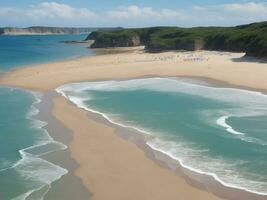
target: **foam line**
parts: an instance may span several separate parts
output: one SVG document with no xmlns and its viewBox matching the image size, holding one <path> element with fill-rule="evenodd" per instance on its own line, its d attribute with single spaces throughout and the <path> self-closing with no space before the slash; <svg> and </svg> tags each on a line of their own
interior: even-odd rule
<svg viewBox="0 0 267 200">
<path fill-rule="evenodd" d="M 167 92 L 178 92 L 200 96 L 202 97 L 214 99 L 223 102 L 230 102 L 232 103 L 237 102 L 238 105 L 242 104 L 251 107 L 252 104 L 266 105 L 267 95 L 260 92 L 250 91 L 241 89 L 231 88 L 223 88 L 213 87 L 208 85 L 204 85 L 196 84 L 195 81 L 190 81 L 190 79 L 159 78 L 149 78 L 145 79 L 137 79 L 122 81 L 111 81 L 89 82 L 73 83 L 64 85 L 57 88 L 56 91 L 60 92 L 61 91 L 74 91 L 77 93 L 81 93 L 86 90 L 99 91 L 125 91 L 142 89 L 146 89 L 154 91 Z M 236 97 L 237 93 L 239 96 L 238 102 L 236 101 Z M 266 107 L 264 110 L 267 111 Z M 162 87 L 157 87 L 160 85 Z"/>
<path fill-rule="evenodd" d="M 192 94 L 227 102 L 236 102 L 235 95 L 238 91 L 241 95 L 240 97 L 241 101 L 237 103 L 242 106 L 246 106 L 255 103 L 261 106 L 267 104 L 267 96 L 259 92 L 254 92 L 245 90 L 230 88 L 217 88 L 209 86 L 199 85 L 180 80 L 165 78 L 150 78 L 146 79 L 141 79 L 122 81 L 85 82 L 63 85 L 56 89 L 56 91 L 78 107 L 93 113 L 96 113 L 100 115 L 111 123 L 126 128 L 130 128 L 138 131 L 139 132 L 154 136 L 148 131 L 135 127 L 116 122 L 106 114 L 91 108 L 83 102 L 88 98 L 84 98 L 76 97 L 70 93 L 74 92 L 82 96 L 86 90 L 107 91 L 115 91 L 130 90 L 145 89 L 168 92 L 183 92 L 188 94 Z M 178 161 L 181 165 L 183 167 L 191 171 L 201 174 L 210 176 L 223 185 L 230 188 L 235 188 L 259 195 L 267 195 L 267 193 L 257 191 L 244 187 L 235 184 L 227 183 L 220 178 L 216 173 L 207 172 L 185 164 L 180 158 L 176 156 L 170 151 L 166 151 L 161 148 L 156 146 L 153 142 L 149 141 L 146 144 L 153 149 L 161 152 Z M 225 122 L 230 116 L 221 116 L 216 122 L 230 133 L 236 135 L 243 136 L 246 134 L 235 130 Z M 253 115 L 259 114 L 257 111 Z M 161 88 L 157 86 L 161 84 Z M 228 92 L 228 96 L 224 94 Z M 247 115 L 251 116 L 251 113 Z"/>
<path fill-rule="evenodd" d="M 20 155 L 21 159 L 19 160 L 11 166 L 7 168 L 1 169 L 0 172 L 12 169 L 16 170 L 19 173 L 23 176 L 27 176 L 29 179 L 38 180 L 42 183 L 41 187 L 30 190 L 25 193 L 21 194 L 12 200 L 24 200 L 28 197 L 33 193 L 39 190 L 46 185 L 48 185 L 48 190 L 42 194 L 44 195 L 48 192 L 51 183 L 59 179 L 69 171 L 65 169 L 52 163 L 40 158 L 40 156 L 48 154 L 56 151 L 63 150 L 68 147 L 62 143 L 56 141 L 52 138 L 44 127 L 47 123 L 33 118 L 40 112 L 35 106 L 35 105 L 41 102 L 41 94 L 34 92 L 29 92 L 34 96 L 35 100 L 31 106 L 26 118 L 34 122 L 32 127 L 37 129 L 43 131 L 44 139 L 38 143 L 26 148 L 19 150 Z M 52 150 L 47 150 L 38 154 L 29 153 L 29 151 L 42 147 L 52 144 L 57 145 L 57 148 Z M 36 171 L 33 171 L 31 167 L 35 165 L 42 165 L 48 167 L 47 169 L 42 168 L 41 171 L 36 168 Z M 43 200 L 43 196 L 39 198 Z M 27 166 L 31 166 L 30 168 Z"/>
<path fill-rule="evenodd" d="M 243 141 L 251 143 L 254 143 L 265 146 L 267 145 L 267 143 L 263 141 L 256 138 L 251 138 L 253 137 L 246 136 L 246 133 L 240 132 L 233 129 L 233 127 L 232 127 L 228 124 L 227 124 L 226 120 L 231 116 L 223 116 L 219 118 L 216 121 L 217 124 L 222 127 L 226 129 L 226 131 L 232 134 L 239 136 L 239 138 Z"/>
<path fill-rule="evenodd" d="M 245 135 L 245 133 L 239 132 L 233 129 L 233 127 L 231 127 L 228 123 L 227 125 L 226 120 L 231 116 L 224 116 L 220 117 L 219 119 L 217 119 L 216 123 L 220 126 L 226 129 L 226 131 L 232 134 L 241 135 Z"/>
<path fill-rule="evenodd" d="M 260 195 L 267 195 L 267 193 L 264 193 L 255 191 L 242 187 L 237 186 L 232 184 L 226 183 L 217 176 L 219 175 L 212 173 L 203 171 L 192 167 L 183 163 L 180 159 L 169 152 L 167 151 L 163 151 L 162 149 L 158 148 L 157 148 L 151 143 L 147 142 L 146 144 L 155 150 L 163 153 L 167 155 L 173 159 L 178 161 L 181 166 L 189 170 L 200 174 L 207 175 L 212 177 L 223 185 L 227 187 L 239 189 L 252 193 Z M 125 128 L 130 128 L 138 131 L 138 132 L 150 135 L 154 135 L 153 134 L 149 132 L 139 128 L 133 126 L 123 125 L 125 124 L 115 122 L 109 117 L 105 114 L 101 112 L 94 110 L 90 108 L 86 107 L 86 105 L 82 103 L 82 102 L 75 98 L 68 97 L 68 99 L 72 102 L 78 107 L 93 113 L 99 114 L 106 119 L 111 123 L 122 127 Z"/>
<path fill-rule="evenodd" d="M 213 178 L 224 186 L 226 187 L 238 189 L 242 190 L 259 195 L 263 195 L 263 196 L 267 195 L 267 193 L 263 192 L 260 192 L 248 189 L 248 188 L 243 187 L 228 183 L 224 182 L 222 179 L 221 180 L 217 174 L 209 172 L 205 172 L 201 170 L 185 164 L 182 160 L 168 151 L 164 151 L 160 148 L 156 147 L 153 143 L 147 142 L 147 146 L 148 145 L 153 149 L 160 152 L 166 154 L 164 155 L 168 155 L 171 158 L 178 161 L 180 165 L 184 168 L 189 170 L 193 172 L 195 172 L 199 174 L 206 175 L 213 177 Z"/>
</svg>

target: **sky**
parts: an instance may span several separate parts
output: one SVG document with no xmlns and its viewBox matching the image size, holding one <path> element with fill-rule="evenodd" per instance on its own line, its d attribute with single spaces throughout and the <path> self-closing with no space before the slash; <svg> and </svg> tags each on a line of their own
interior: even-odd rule
<svg viewBox="0 0 267 200">
<path fill-rule="evenodd" d="M 133 1 L 129 0 L 54 0 L 50 1 L 34 0 L 0 0 L 0 27 L 11 26 L 17 27 L 40 26 L 84 27 L 115 27 L 119 26 L 126 27 L 170 26 L 190 27 L 195 26 L 230 26 L 262 21 L 267 21 L 267 0 L 175 0 L 137 0 Z"/>
</svg>

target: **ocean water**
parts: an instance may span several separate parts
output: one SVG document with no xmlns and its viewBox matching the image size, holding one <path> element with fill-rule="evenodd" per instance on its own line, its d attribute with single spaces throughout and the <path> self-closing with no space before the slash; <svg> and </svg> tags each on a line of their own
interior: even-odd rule
<svg viewBox="0 0 267 200">
<path fill-rule="evenodd" d="M 0 35 L 0 72 L 4 71 L 21 66 L 37 63 L 48 62 L 69 58 L 73 58 L 92 54 L 90 50 L 86 48 L 85 44 L 69 44 L 61 42 L 63 41 L 77 41 L 84 40 L 87 36 L 85 33 L 80 35 L 28 35 L 16 36 Z"/>
<path fill-rule="evenodd" d="M 39 112 L 35 105 L 39 103 L 42 95 L 25 90 L 3 87 L 0 86 L 0 200 L 39 200 L 43 199 L 54 181 L 58 180 L 69 171 L 43 159 L 42 156 L 68 148 L 63 144 L 55 141 L 50 137 L 48 132 L 44 128 L 46 122 L 36 120 L 35 117 Z M 61 41 L 83 40 L 88 35 L 35 35 L 33 36 L 0 36 L 0 74 L 9 70 L 30 64 L 48 62 L 87 55 L 91 55 L 91 51 L 83 44 L 70 44 L 62 43 Z"/>
<path fill-rule="evenodd" d="M 64 144 L 54 141 L 43 127 L 47 124 L 47 123 L 34 119 L 34 116 L 38 114 L 38 110 L 33 106 L 40 101 L 41 94 L 27 92 L 22 90 L 9 88 L 0 88 L 0 170 L 0 199 L 6 200 L 11 199 L 17 200 L 26 199 L 28 200 L 33 199 L 35 200 L 40 199 L 48 192 L 51 183 L 63 176 L 68 171 L 41 158 L 41 156 L 55 151 L 66 149 Z"/>
<path fill-rule="evenodd" d="M 179 161 L 182 166 L 196 172 L 214 177 L 218 181 L 226 186 L 237 188 L 263 195 L 267 195 L 267 122 L 267 96 L 262 93 L 230 88 L 219 88 L 204 82 L 187 79 L 157 78 L 141 79 L 118 81 L 88 82 L 68 84 L 60 87 L 56 90 L 79 107 L 100 114 L 111 122 L 127 128 L 134 128 L 142 134 L 150 134 L 147 144 L 154 149 L 162 152 Z"/>
</svg>

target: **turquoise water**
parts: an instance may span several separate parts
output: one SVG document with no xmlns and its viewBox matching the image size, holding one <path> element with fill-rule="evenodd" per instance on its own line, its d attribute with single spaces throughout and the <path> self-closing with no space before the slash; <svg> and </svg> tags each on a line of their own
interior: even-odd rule
<svg viewBox="0 0 267 200">
<path fill-rule="evenodd" d="M 56 151 L 65 149 L 66 146 L 53 140 L 43 127 L 47 123 L 36 120 L 33 118 L 39 111 L 33 106 L 40 101 L 40 95 L 16 89 L 8 88 L 0 88 L 0 160 L 0 199 L 6 200 L 15 198 L 18 199 L 41 199 L 49 189 L 51 183 L 68 172 L 64 169 L 40 158 L 40 156 Z"/>
<path fill-rule="evenodd" d="M 67 173 L 67 170 L 53 164 L 41 158 L 42 155 L 65 149 L 66 146 L 52 139 L 43 127 L 47 124 L 33 118 L 39 111 L 33 106 L 41 101 L 41 95 L 24 90 L 14 89 L 0 86 L 0 199 L 3 200 L 33 200 L 42 199 L 51 187 L 51 183 L 57 180 L 62 176 Z M 77 57 L 91 54 L 90 50 L 81 44 L 69 44 L 63 43 L 60 41 L 75 40 L 83 40 L 88 35 L 44 35 L 40 36 L 36 35 L 34 36 L 0 36 L 0 73 L 29 64 L 39 63 Z"/>
<path fill-rule="evenodd" d="M 178 161 L 185 167 L 196 172 L 203 173 L 212 176 L 218 181 L 225 185 L 261 194 L 267 194 L 267 122 L 267 96 L 257 92 L 228 88 L 217 88 L 204 82 L 198 82 L 187 79 L 153 78 L 122 81 L 110 81 L 67 84 L 56 90 L 78 106 L 87 110 L 100 113 L 110 121 L 125 127 L 132 127 L 139 130 L 141 134 L 149 134 L 153 137 L 147 141 L 148 146 L 167 154 Z"/>
<path fill-rule="evenodd" d="M 0 36 L 0 72 L 8 70 L 8 69 L 30 64 L 37 63 L 54 61 L 63 59 L 68 58 L 72 58 L 91 54 L 91 51 L 82 44 L 70 44 L 62 43 L 62 41 L 76 41 L 83 40 L 87 37 L 86 33 L 81 35 L 42 35 L 10 36 L 4 35 Z"/>
</svg>

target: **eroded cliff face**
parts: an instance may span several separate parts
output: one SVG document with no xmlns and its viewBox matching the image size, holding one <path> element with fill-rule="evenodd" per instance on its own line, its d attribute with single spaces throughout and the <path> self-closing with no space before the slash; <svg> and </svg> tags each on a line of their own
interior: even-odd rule
<svg viewBox="0 0 267 200">
<path fill-rule="evenodd" d="M 94 37 L 87 39 L 94 40 L 93 45 L 92 43 L 91 48 L 99 48 L 116 47 L 129 47 L 138 46 L 142 45 L 140 38 L 138 35 L 133 35 L 135 36 L 127 37 L 122 37 L 112 38 L 114 37 L 106 38 L 94 38 Z"/>
<path fill-rule="evenodd" d="M 232 27 L 195 27 L 191 28 L 169 27 L 134 28 L 108 32 L 104 31 L 100 31 L 92 32 L 87 38 L 95 41 L 92 46 L 93 48 L 106 47 L 129 47 L 133 46 L 144 45 L 146 50 L 150 52 L 158 52 L 172 50 L 183 50 L 187 51 L 204 50 L 226 51 L 235 52 L 245 52 L 248 56 L 267 57 L 267 37 L 266 33 L 267 29 L 267 22 L 259 22 L 250 24 Z"/>
</svg>

